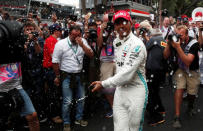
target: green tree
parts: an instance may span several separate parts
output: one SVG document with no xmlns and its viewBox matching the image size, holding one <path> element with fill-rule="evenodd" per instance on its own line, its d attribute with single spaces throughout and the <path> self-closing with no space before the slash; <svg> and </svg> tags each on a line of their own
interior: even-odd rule
<svg viewBox="0 0 203 131">
<path fill-rule="evenodd" d="M 152 0 L 152 9 L 153 9 L 152 13 L 154 13 L 156 17 L 158 15 L 160 6 L 161 6 L 162 11 L 163 9 L 167 9 L 169 13 L 170 16 L 174 16 L 175 17 L 183 15 L 181 14 L 185 14 L 190 17 L 191 17 L 191 14 L 194 9 L 198 7 L 203 7 L 203 1 L 201 0 Z M 157 7 L 156 5 L 155 7 L 156 3 L 158 3 Z M 159 4 L 162 3 L 162 5 Z"/>
<path fill-rule="evenodd" d="M 183 14 L 185 14 L 190 17 L 191 17 L 191 14 L 192 12 L 195 8 L 203 6 L 203 1 L 201 0 L 163 0 L 163 1 L 162 9 L 168 9 L 169 13 L 169 15 L 176 16 L 174 17 L 181 16 Z"/>
</svg>

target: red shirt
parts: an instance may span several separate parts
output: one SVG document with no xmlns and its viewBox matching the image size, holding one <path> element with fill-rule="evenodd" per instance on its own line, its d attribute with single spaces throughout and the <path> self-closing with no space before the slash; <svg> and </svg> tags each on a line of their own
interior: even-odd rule
<svg viewBox="0 0 203 131">
<path fill-rule="evenodd" d="M 43 67 L 46 68 L 52 68 L 52 57 L 55 45 L 57 43 L 57 39 L 55 38 L 54 38 L 51 34 L 45 41 L 43 52 Z"/>
</svg>

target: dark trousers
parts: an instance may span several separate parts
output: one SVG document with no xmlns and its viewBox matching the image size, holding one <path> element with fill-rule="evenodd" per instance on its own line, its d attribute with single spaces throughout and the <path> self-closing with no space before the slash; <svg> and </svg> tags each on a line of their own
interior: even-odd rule
<svg viewBox="0 0 203 131">
<path fill-rule="evenodd" d="M 46 82 L 45 91 L 46 98 L 47 104 L 47 108 L 48 106 L 47 110 L 48 114 L 47 112 L 48 117 L 52 118 L 58 116 L 62 115 L 61 114 L 61 104 L 62 98 L 60 101 L 60 99 L 62 96 L 61 91 L 61 87 L 59 87 L 55 86 L 54 82 L 55 76 L 55 74 L 52 68 L 46 68 L 44 69 L 45 75 L 45 84 Z"/>
<path fill-rule="evenodd" d="M 147 110 L 149 113 L 151 119 L 155 119 L 156 117 L 160 117 L 160 112 L 165 112 L 164 106 L 162 104 L 160 96 L 160 86 L 161 82 L 163 82 L 165 78 L 165 72 L 161 71 L 153 71 L 147 70 L 147 74 L 146 74 L 148 82 L 147 83 L 149 92 L 148 101 Z"/>
<path fill-rule="evenodd" d="M 25 69 L 22 72 L 23 77 L 22 82 L 22 84 L 24 89 L 28 94 L 31 99 L 32 102 L 38 114 L 39 115 L 44 114 L 46 106 L 45 105 L 46 102 L 44 97 L 44 81 L 43 76 L 44 78 L 44 73 L 42 68 L 38 68 L 36 69 L 29 70 Z"/>
</svg>

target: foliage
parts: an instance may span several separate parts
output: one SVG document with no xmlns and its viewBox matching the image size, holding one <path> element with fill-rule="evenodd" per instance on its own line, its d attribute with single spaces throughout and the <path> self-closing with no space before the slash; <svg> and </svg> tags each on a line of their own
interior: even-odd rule
<svg viewBox="0 0 203 131">
<path fill-rule="evenodd" d="M 158 2 L 162 1 L 162 9 L 167 9 L 169 13 L 168 15 L 173 16 L 175 17 L 180 16 L 183 14 L 185 14 L 190 17 L 191 17 L 192 12 L 195 8 L 199 7 L 203 7 L 203 1 L 201 0 L 152 0 L 153 5 L 155 3 L 160 3 Z M 158 8 L 154 8 L 153 6 L 154 14 L 155 12 L 159 7 Z"/>
<path fill-rule="evenodd" d="M 202 0 L 163 0 L 163 7 L 162 9 L 166 8 L 167 10 L 168 8 L 169 14 L 169 15 L 176 16 L 174 17 L 181 16 L 183 14 L 185 14 L 190 17 L 191 17 L 191 14 L 194 9 L 198 7 L 203 7 L 203 3 Z"/>
</svg>

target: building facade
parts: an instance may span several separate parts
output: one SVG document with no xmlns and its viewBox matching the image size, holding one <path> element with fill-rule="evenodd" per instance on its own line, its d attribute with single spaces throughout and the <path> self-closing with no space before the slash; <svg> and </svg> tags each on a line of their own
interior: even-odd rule
<svg viewBox="0 0 203 131">
<path fill-rule="evenodd" d="M 59 2 L 59 0 L 0 0 L 0 8 L 1 8 L 5 11 L 7 11 L 10 15 L 11 16 L 18 18 L 21 17 L 25 17 L 31 12 L 34 16 L 38 15 L 37 16 L 41 17 L 41 19 L 51 19 L 51 15 L 55 12 L 59 19 L 60 18 L 69 17 L 67 16 L 72 15 L 75 13 L 75 9 L 76 7 L 72 5 L 66 5 Z"/>
<path fill-rule="evenodd" d="M 128 11 L 131 15 L 133 17 L 145 17 L 149 18 L 150 17 L 150 13 L 152 10 L 152 0 L 80 0 L 80 7 L 81 9 L 85 7 L 86 8 L 86 12 L 92 12 L 94 14 L 98 14 L 111 12 L 115 12 L 122 9 Z M 85 6 L 81 4 L 83 3 L 81 2 L 85 2 Z"/>
</svg>

